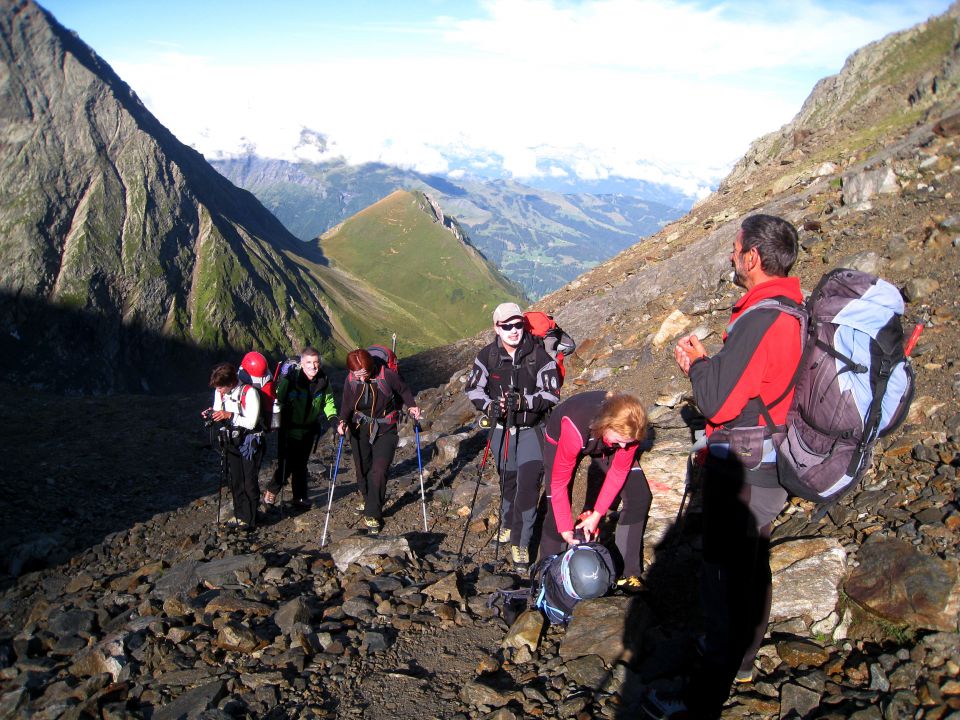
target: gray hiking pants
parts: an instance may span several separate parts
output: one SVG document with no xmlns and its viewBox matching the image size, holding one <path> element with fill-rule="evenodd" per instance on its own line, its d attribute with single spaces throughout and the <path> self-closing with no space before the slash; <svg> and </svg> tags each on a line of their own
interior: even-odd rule
<svg viewBox="0 0 960 720">
<path fill-rule="evenodd" d="M 497 425 L 493 431 L 490 443 L 490 453 L 496 453 L 498 471 L 502 481 L 501 526 L 510 530 L 512 544 L 528 549 L 533 536 L 540 490 L 540 483 L 543 473 L 543 435 L 542 426 L 513 428 L 509 434 L 505 434 L 502 426 Z"/>
</svg>

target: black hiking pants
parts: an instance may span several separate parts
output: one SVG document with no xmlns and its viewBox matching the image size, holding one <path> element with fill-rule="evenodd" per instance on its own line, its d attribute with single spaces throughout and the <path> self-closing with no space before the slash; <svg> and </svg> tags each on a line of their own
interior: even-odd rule
<svg viewBox="0 0 960 720">
<path fill-rule="evenodd" d="M 285 483 L 288 476 L 291 481 L 292 497 L 294 501 L 306 501 L 308 497 L 308 473 L 307 468 L 315 438 L 314 433 L 309 433 L 301 438 L 286 437 L 283 446 L 277 450 L 280 455 L 276 468 L 270 481 L 265 489 L 271 493 L 277 494 Z M 282 466 L 284 477 L 280 476 Z"/>
<path fill-rule="evenodd" d="M 386 497 L 388 471 L 392 463 L 399 440 L 397 424 L 379 428 L 375 438 L 371 442 L 368 424 L 362 423 L 358 429 L 350 429 L 351 452 L 360 493 L 365 502 L 364 517 L 382 521 L 382 512 Z"/>
<path fill-rule="evenodd" d="M 259 502 L 259 485 L 258 476 L 264 448 L 262 441 L 252 459 L 246 460 L 235 446 L 227 445 L 228 482 L 233 500 L 234 515 L 237 519 L 243 521 L 252 527 L 256 525 L 256 513 Z"/>
<path fill-rule="evenodd" d="M 700 577 L 702 610 L 705 630 L 704 660 L 702 667 L 689 686 L 687 704 L 698 717 L 718 717 L 737 672 L 751 670 L 768 625 L 771 602 L 771 577 L 769 551 L 772 523 L 785 505 L 787 494 L 776 482 L 776 463 L 764 464 L 752 471 L 747 471 L 733 455 L 723 459 L 708 454 L 703 485 L 703 564 Z"/>
<path fill-rule="evenodd" d="M 624 577 L 641 576 L 643 568 L 643 538 L 652 498 L 648 482 L 637 458 L 631 469 L 617 499 L 611 507 L 616 508 L 621 498 L 623 507 L 618 519 L 614 542 L 621 557 Z M 565 548 L 565 544 L 557 528 L 552 505 L 550 478 L 556 453 L 556 446 L 547 442 L 544 455 L 547 513 L 543 526 L 538 560 L 559 553 Z M 587 492 L 583 509 L 592 509 L 608 471 L 612 456 L 591 459 L 587 474 Z M 572 503 L 573 481 L 566 486 Z"/>
</svg>

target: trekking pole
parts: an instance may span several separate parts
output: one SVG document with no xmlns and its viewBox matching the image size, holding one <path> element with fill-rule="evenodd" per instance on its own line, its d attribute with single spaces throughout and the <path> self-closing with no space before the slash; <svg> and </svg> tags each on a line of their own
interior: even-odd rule
<svg viewBox="0 0 960 720">
<path fill-rule="evenodd" d="M 418 465 L 420 486 L 422 511 L 423 515 L 424 532 L 428 532 L 427 510 L 426 512 L 425 495 L 422 458 L 421 455 L 420 432 L 420 427 L 419 420 L 415 420 L 414 427 L 416 440 Z"/>
<path fill-rule="evenodd" d="M 689 498 L 692 486 L 695 482 L 699 484 L 703 471 L 703 462 L 701 461 L 700 454 L 706 451 L 706 434 L 695 441 L 688 456 L 684 491 L 674 524 L 682 531 L 681 519 L 684 519 L 683 512 Z"/>
<path fill-rule="evenodd" d="M 228 470 L 227 463 L 227 454 L 226 443 L 222 426 L 220 432 L 218 432 L 218 436 L 221 453 L 221 470 L 219 476 L 218 495 L 217 524 L 220 525 L 221 521 L 222 491 L 226 475 Z"/>
<path fill-rule="evenodd" d="M 321 548 L 325 545 L 328 526 L 335 488 L 336 478 L 338 471 L 342 448 L 345 435 L 341 435 L 337 450 L 336 457 L 328 491 L 328 504 L 321 542 Z"/>
<path fill-rule="evenodd" d="M 924 328 L 924 324 L 921 322 L 916 324 L 904 348 L 904 354 L 907 358 L 910 356 L 919 338 L 921 333 Z"/>
<path fill-rule="evenodd" d="M 474 493 L 469 508 L 469 514 L 464 527 L 458 551 L 457 567 L 459 568 L 462 562 L 462 554 L 466 536 L 472 517 L 475 504 L 483 472 L 485 468 L 492 438 L 493 428 L 491 428 L 488 433 L 482 460 L 479 466 Z"/>
<path fill-rule="evenodd" d="M 283 499 L 284 487 L 286 483 L 285 470 L 286 472 L 286 432 L 282 427 L 278 432 L 278 463 L 280 486 L 277 501 L 281 517 L 285 518 Z"/>
</svg>

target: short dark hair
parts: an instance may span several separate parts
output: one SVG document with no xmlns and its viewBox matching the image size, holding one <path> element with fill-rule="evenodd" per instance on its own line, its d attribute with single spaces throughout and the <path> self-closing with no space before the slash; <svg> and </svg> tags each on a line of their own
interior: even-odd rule
<svg viewBox="0 0 960 720">
<path fill-rule="evenodd" d="M 776 277 L 786 277 L 795 262 L 798 252 L 798 234 L 793 225 L 782 218 L 763 214 L 755 214 L 744 219 L 741 224 L 741 245 L 743 253 L 755 247 L 760 257 L 762 270 L 768 275 Z"/>
<path fill-rule="evenodd" d="M 311 346 L 306 346 L 300 354 L 301 359 L 306 356 L 312 356 L 320 358 L 320 354 L 318 350 Z"/>
<path fill-rule="evenodd" d="M 221 363 L 214 367 L 210 376 L 209 387 L 213 388 L 228 387 L 234 387 L 239 383 L 237 367 L 230 363 Z"/>
</svg>

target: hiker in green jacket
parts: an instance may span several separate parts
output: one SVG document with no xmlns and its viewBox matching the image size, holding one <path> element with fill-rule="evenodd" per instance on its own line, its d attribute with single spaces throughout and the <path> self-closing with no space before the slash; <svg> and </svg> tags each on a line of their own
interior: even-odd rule
<svg viewBox="0 0 960 720">
<path fill-rule="evenodd" d="M 287 477 L 291 478 L 293 508 L 304 510 L 311 508 L 307 495 L 307 464 L 316 438 L 322 431 L 321 423 L 325 420 L 329 421 L 337 417 L 334 397 L 327 377 L 322 369 L 319 352 L 308 346 L 301 354 L 299 363 L 288 361 L 281 366 L 280 377 L 276 386 L 276 397 L 281 406 L 281 422 L 278 453 L 278 466 L 264 493 L 263 502 L 269 507 L 276 502 L 277 496 Z"/>
</svg>

